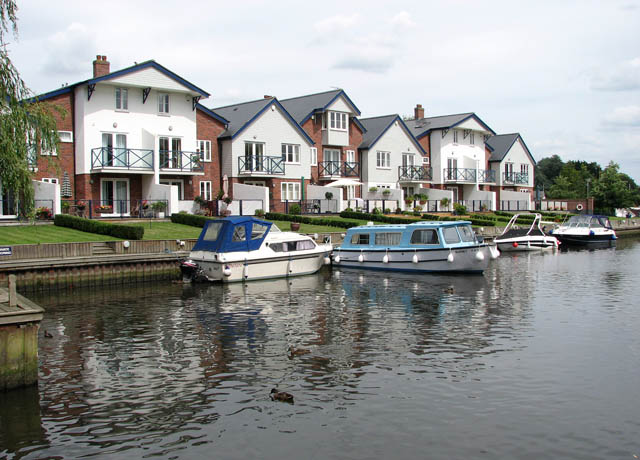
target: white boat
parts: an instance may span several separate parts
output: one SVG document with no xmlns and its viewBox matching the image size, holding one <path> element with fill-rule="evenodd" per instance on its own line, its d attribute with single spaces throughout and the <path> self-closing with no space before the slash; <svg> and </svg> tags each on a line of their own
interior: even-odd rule
<svg viewBox="0 0 640 460">
<path fill-rule="evenodd" d="M 617 239 L 616 234 L 612 227 L 608 217 L 601 215 L 590 215 L 589 214 L 572 216 L 567 222 L 549 232 L 558 239 L 562 244 L 571 245 L 600 245 L 604 244 L 609 245 Z"/>
<path fill-rule="evenodd" d="M 518 228 L 516 221 L 521 214 L 516 214 L 512 217 L 501 235 L 495 238 L 494 241 L 500 251 L 534 251 L 548 249 L 557 249 L 559 244 L 558 239 L 551 235 L 547 235 L 541 227 L 541 215 L 536 213 L 534 219 L 528 228 Z"/>
<path fill-rule="evenodd" d="M 181 264 L 181 270 L 184 278 L 196 281 L 240 282 L 254 280 L 287 277 L 316 273 L 323 265 L 330 263 L 331 244 L 317 244 L 311 237 L 293 232 L 282 232 L 274 224 L 253 217 L 241 216 L 207 221 L 198 240 L 190 253 L 190 258 Z"/>
<path fill-rule="evenodd" d="M 369 269 L 414 272 L 439 272 L 482 273 L 487 267 L 490 260 L 499 257 L 499 250 L 479 241 L 471 227 L 471 221 L 421 221 L 411 224 L 375 225 L 359 226 L 348 229 L 343 244 L 334 250 L 333 261 L 336 266 Z"/>
</svg>

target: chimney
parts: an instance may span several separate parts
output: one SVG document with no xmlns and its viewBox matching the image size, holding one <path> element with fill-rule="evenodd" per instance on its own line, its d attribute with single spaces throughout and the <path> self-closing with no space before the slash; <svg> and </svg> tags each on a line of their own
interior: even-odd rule
<svg viewBox="0 0 640 460">
<path fill-rule="evenodd" d="M 264 97 L 263 95 L 264 99 L 270 99 L 274 97 L 270 95 L 264 95 Z"/>
<path fill-rule="evenodd" d="M 97 55 L 95 60 L 93 62 L 93 78 L 101 77 L 110 73 L 110 64 L 107 60 L 107 56 L 101 55 Z"/>
<path fill-rule="evenodd" d="M 425 118 L 424 117 L 424 109 L 421 104 L 417 104 L 414 110 L 414 115 L 416 120 Z"/>
</svg>

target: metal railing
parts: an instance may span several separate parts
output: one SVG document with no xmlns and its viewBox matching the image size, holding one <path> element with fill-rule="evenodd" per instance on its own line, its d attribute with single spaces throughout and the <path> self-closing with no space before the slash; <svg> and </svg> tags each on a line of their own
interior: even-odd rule
<svg viewBox="0 0 640 460">
<path fill-rule="evenodd" d="M 360 163 L 356 162 L 344 162 L 343 167 L 343 176 L 346 177 L 359 177 L 360 175 Z"/>
<path fill-rule="evenodd" d="M 238 169 L 240 174 L 250 174 L 254 173 L 280 175 L 285 174 L 285 163 L 282 157 L 255 155 L 250 156 L 242 156 L 238 157 Z"/>
<path fill-rule="evenodd" d="M 477 170 L 472 168 L 444 168 L 443 175 L 445 181 L 464 182 L 475 182 L 477 173 L 478 182 L 484 183 L 491 182 L 495 182 L 495 170 L 485 170 L 481 169 Z"/>
<path fill-rule="evenodd" d="M 398 166 L 398 174 L 399 180 L 412 181 L 417 181 L 432 180 L 432 168 L 427 166 L 419 166 L 410 165 L 406 166 Z"/>
<path fill-rule="evenodd" d="M 62 213 L 91 219 L 99 217 L 113 217 L 148 218 L 157 217 L 159 212 L 165 212 L 168 208 L 168 204 L 167 200 L 155 200 L 138 199 L 134 200 L 61 200 Z M 162 203 L 162 205 L 153 205 L 156 203 Z"/>
<path fill-rule="evenodd" d="M 359 177 L 360 173 L 360 162 L 347 162 L 335 161 L 323 161 L 318 163 L 319 171 L 319 175 L 322 177 Z"/>
<path fill-rule="evenodd" d="M 491 200 L 459 200 L 454 203 L 465 206 L 468 212 L 482 212 L 491 210 Z"/>
<path fill-rule="evenodd" d="M 159 155 L 160 169 L 173 171 L 200 172 L 204 171 L 204 167 L 200 153 L 196 152 L 169 150 L 159 150 Z"/>
<path fill-rule="evenodd" d="M 100 147 L 91 149 L 92 155 L 92 169 L 115 168 L 130 169 L 153 170 L 154 166 L 153 157 L 153 150 L 143 149 L 115 148 L 111 147 Z"/>
<path fill-rule="evenodd" d="M 506 211 L 522 211 L 529 210 L 529 202 L 525 200 L 501 200 L 499 203 L 499 210 Z"/>
<path fill-rule="evenodd" d="M 338 204 L 339 206 L 338 200 L 334 199 L 329 200 L 325 199 L 311 199 L 307 200 L 290 200 L 284 201 L 284 212 L 288 214 L 291 206 L 295 204 L 300 206 L 301 214 L 312 214 L 335 213 L 339 213 Z"/>
<path fill-rule="evenodd" d="M 478 171 L 478 181 L 481 183 L 492 183 L 496 182 L 496 171 L 494 170 L 485 170 L 481 169 L 479 170 Z"/>
<path fill-rule="evenodd" d="M 528 173 L 516 172 L 512 172 L 508 173 L 504 172 L 502 175 L 503 182 L 507 183 L 522 184 L 527 184 L 529 176 Z"/>
</svg>

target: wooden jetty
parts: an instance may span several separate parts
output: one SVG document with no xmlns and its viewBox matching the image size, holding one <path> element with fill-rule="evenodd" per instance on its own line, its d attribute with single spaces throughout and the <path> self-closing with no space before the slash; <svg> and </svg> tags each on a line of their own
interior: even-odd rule
<svg viewBox="0 0 640 460">
<path fill-rule="evenodd" d="M 36 384 L 38 379 L 38 333 L 40 322 L 43 317 L 44 309 L 16 292 L 16 275 L 9 275 L 7 288 L 0 287 L 0 392 L 20 387 Z"/>
</svg>

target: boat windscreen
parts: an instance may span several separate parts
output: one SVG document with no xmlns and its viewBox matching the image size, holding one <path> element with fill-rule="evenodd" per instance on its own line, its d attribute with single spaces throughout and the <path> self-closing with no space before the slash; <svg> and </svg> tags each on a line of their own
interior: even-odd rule
<svg viewBox="0 0 640 460">
<path fill-rule="evenodd" d="M 471 242 L 475 241 L 475 235 L 470 225 L 463 225 L 457 227 L 463 242 Z"/>
<path fill-rule="evenodd" d="M 222 229 L 223 223 L 221 222 L 214 222 L 209 225 L 203 237 L 203 240 L 208 241 L 216 241 L 218 238 L 220 234 L 220 230 Z"/>
<path fill-rule="evenodd" d="M 266 225 L 258 223 L 253 223 L 252 226 L 251 235 L 251 239 L 254 240 L 263 238 L 267 231 L 268 231 L 269 227 Z"/>
<path fill-rule="evenodd" d="M 454 243 L 458 243 L 460 242 L 460 238 L 458 233 L 455 227 L 451 226 L 449 227 L 444 227 L 443 230 L 443 234 L 445 242 L 449 244 Z"/>
</svg>

